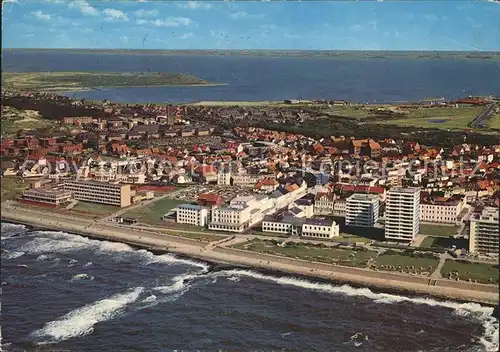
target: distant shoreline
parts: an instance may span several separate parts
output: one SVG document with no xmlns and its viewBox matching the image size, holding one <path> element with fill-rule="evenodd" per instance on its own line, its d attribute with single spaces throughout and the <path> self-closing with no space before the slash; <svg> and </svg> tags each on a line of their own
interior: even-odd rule
<svg viewBox="0 0 500 352">
<path fill-rule="evenodd" d="M 315 280 L 323 280 L 336 283 L 347 283 L 362 287 L 368 287 L 387 292 L 404 292 L 413 295 L 427 295 L 444 299 L 449 299 L 461 301 L 471 301 L 492 306 L 498 304 L 498 286 L 475 284 L 471 289 L 470 284 L 463 282 L 449 282 L 443 279 L 436 280 L 437 285 L 429 285 L 429 278 L 418 277 L 394 273 L 378 272 L 371 270 L 339 266 L 247 251 L 228 247 L 215 247 L 210 250 L 204 250 L 205 244 L 195 240 L 131 228 L 113 226 L 105 224 L 83 225 L 84 219 L 77 222 L 65 217 L 58 217 L 55 213 L 53 218 L 49 218 L 40 210 L 32 209 L 28 211 L 21 209 L 13 209 L 9 206 L 4 206 L 2 210 L 2 220 L 12 222 L 19 223 L 46 229 L 71 233 L 98 239 L 124 243 L 150 250 L 166 251 L 211 263 L 218 263 L 236 266 L 242 266 L 254 270 L 279 273 L 285 275 L 306 277 Z"/>
<path fill-rule="evenodd" d="M 118 88 L 159 88 L 182 87 L 201 87 L 222 86 L 226 86 L 230 84 L 224 83 L 209 83 L 201 84 L 193 84 L 159 85 L 145 85 L 123 86 L 108 86 L 92 88 L 84 87 L 80 88 L 68 89 L 46 89 L 36 90 L 37 92 L 46 93 L 51 93 L 60 94 L 76 92 L 87 92 Z"/>
<path fill-rule="evenodd" d="M 83 54 L 120 55 L 118 54 L 131 55 L 149 55 L 172 56 L 233 56 L 263 58 L 307 58 L 330 59 L 438 59 L 459 59 L 496 60 L 500 60 L 500 51 L 481 52 L 473 51 L 369 51 L 347 50 L 275 50 L 271 49 L 253 50 L 219 50 L 215 49 L 199 50 L 179 50 L 143 49 L 60 49 L 28 48 L 3 48 L 4 52 L 31 52 L 36 53 L 43 52 Z"/>
</svg>

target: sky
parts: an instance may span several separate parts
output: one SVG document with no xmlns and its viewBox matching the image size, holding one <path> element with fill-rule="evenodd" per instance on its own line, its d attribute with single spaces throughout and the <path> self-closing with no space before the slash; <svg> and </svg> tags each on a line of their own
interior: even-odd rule
<svg viewBox="0 0 500 352">
<path fill-rule="evenodd" d="M 103 0 L 99 1 L 31 0 L 3 0 L 2 23 L 2 43 L 4 48 L 73 48 L 118 49 L 249 49 L 304 50 L 425 50 L 500 51 L 500 0 L 387 1 L 282 1 L 185 1 L 135 0 L 123 1 Z"/>
</svg>

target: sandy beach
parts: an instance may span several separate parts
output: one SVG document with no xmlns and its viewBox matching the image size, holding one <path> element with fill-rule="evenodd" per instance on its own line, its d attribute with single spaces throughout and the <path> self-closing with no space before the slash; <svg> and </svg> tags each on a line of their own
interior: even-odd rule
<svg viewBox="0 0 500 352">
<path fill-rule="evenodd" d="M 48 217 L 45 211 L 34 209 L 6 206 L 2 205 L 2 220 L 11 221 L 49 230 L 58 230 L 104 240 L 120 242 L 144 248 L 171 252 L 210 262 L 221 263 L 301 276 L 329 280 L 338 283 L 347 283 L 389 292 L 394 290 L 411 294 L 421 294 L 442 298 L 496 305 L 499 300 L 498 287 L 494 285 L 473 284 L 466 282 L 460 282 L 443 279 L 432 280 L 428 278 L 396 273 L 381 272 L 365 269 L 339 266 L 241 250 L 224 246 L 225 243 L 208 243 L 146 230 L 131 229 L 101 222 L 95 222 L 86 218 L 78 218 L 61 214 L 56 214 L 52 217 Z"/>
</svg>

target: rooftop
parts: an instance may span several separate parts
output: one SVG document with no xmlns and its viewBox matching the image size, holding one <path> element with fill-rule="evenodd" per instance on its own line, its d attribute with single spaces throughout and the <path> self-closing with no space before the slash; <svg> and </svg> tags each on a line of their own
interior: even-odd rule
<svg viewBox="0 0 500 352">
<path fill-rule="evenodd" d="M 410 194 L 414 194 L 420 191 L 420 188 L 416 187 L 394 187 L 389 190 L 390 193 L 399 193 Z"/>
<path fill-rule="evenodd" d="M 368 194 L 359 194 L 357 193 L 352 195 L 346 200 L 364 201 L 372 201 L 377 200 L 380 198 L 376 195 Z"/>
</svg>

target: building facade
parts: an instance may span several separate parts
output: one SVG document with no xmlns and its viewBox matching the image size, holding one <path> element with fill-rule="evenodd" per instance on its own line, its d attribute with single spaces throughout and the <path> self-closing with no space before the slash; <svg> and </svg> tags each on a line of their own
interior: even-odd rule
<svg viewBox="0 0 500 352">
<path fill-rule="evenodd" d="M 470 222 L 469 245 L 469 252 L 481 254 L 492 255 L 498 257 L 499 255 L 499 235 L 500 231 L 499 218 L 499 209 L 494 207 L 486 207 L 479 213 L 473 214 Z"/>
<path fill-rule="evenodd" d="M 305 237 L 314 238 L 331 238 L 339 236 L 339 225 L 335 221 L 326 219 L 306 219 L 302 226 L 301 236 Z"/>
<path fill-rule="evenodd" d="M 465 206 L 465 198 L 459 196 L 444 200 L 422 199 L 420 206 L 420 221 L 455 224 L 461 222 L 460 216 Z"/>
<path fill-rule="evenodd" d="M 196 226 L 205 227 L 208 223 L 209 213 L 209 209 L 203 206 L 190 204 L 182 204 L 177 207 L 176 216 L 176 223 L 187 224 Z"/>
<path fill-rule="evenodd" d="M 333 213 L 335 196 L 333 193 L 330 193 L 318 192 L 315 197 L 314 208 L 314 214 L 317 215 L 329 215 Z"/>
<path fill-rule="evenodd" d="M 390 189 L 387 193 L 385 219 L 385 236 L 386 240 L 390 240 L 413 241 L 419 232 L 420 224 L 420 188 L 407 188 L 397 187 Z"/>
<path fill-rule="evenodd" d="M 73 195 L 71 191 L 60 190 L 39 188 L 34 188 L 23 192 L 22 198 L 29 201 L 47 204 L 50 204 L 56 206 L 62 205 L 68 203 L 73 199 Z"/>
<path fill-rule="evenodd" d="M 131 205 L 131 194 L 130 185 L 114 184 L 94 181 L 72 180 L 68 180 L 63 183 L 63 189 L 66 191 L 72 191 L 74 199 L 89 202 L 112 205 L 121 207 L 125 207 Z"/>
<path fill-rule="evenodd" d="M 367 227 L 373 227 L 377 223 L 379 214 L 379 198 L 377 195 L 363 194 L 354 194 L 347 199 L 346 204 L 346 217 L 345 222 L 346 226 Z"/>
</svg>

